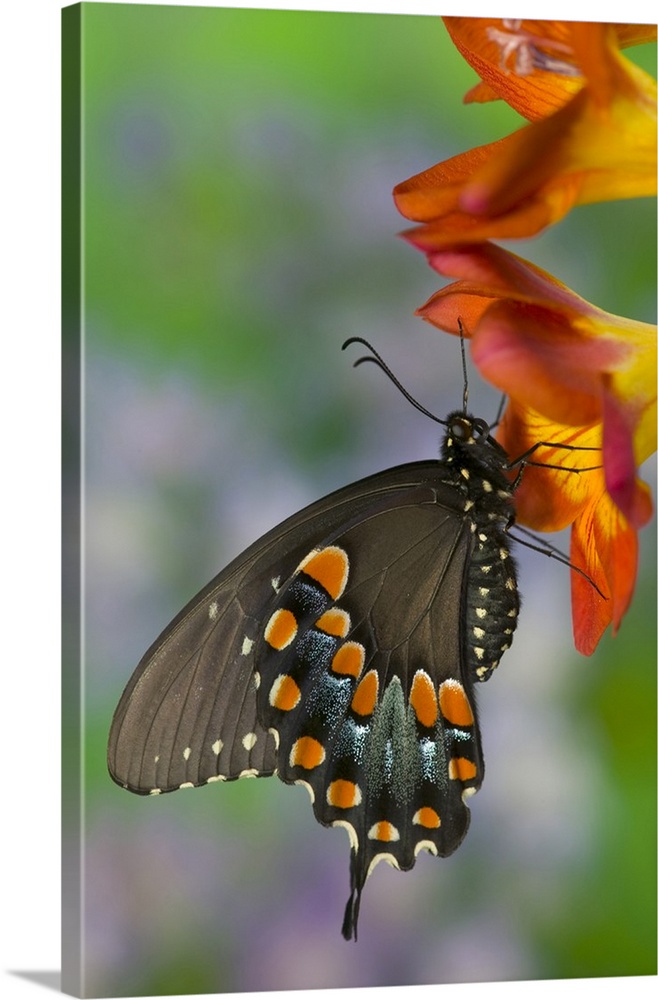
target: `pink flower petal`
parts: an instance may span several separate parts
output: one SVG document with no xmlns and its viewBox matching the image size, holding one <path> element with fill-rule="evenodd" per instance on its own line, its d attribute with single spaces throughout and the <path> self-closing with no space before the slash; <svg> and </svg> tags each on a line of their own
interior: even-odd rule
<svg viewBox="0 0 658 1000">
<path fill-rule="evenodd" d="M 629 411 L 627 407 L 623 407 L 611 393 L 603 391 L 603 448 L 606 485 L 608 492 L 616 505 L 634 527 L 640 527 L 650 519 L 652 512 L 651 499 L 636 478 L 635 460 L 633 444 L 633 434 L 634 428 L 629 418 Z"/>
</svg>

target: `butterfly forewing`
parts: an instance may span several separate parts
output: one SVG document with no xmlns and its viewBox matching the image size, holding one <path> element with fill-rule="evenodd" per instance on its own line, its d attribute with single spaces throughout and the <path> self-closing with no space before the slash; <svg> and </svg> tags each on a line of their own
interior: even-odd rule
<svg viewBox="0 0 658 1000">
<path fill-rule="evenodd" d="M 412 463 L 360 481 L 309 506 L 271 531 L 237 558 L 188 604 L 147 651 L 128 684 L 115 713 L 109 738 L 108 763 L 111 776 L 122 786 L 141 794 L 175 790 L 186 784 L 198 785 L 217 778 L 234 779 L 245 773 L 271 774 L 276 766 L 274 740 L 259 723 L 256 716 L 252 644 L 262 633 L 262 624 L 278 590 L 293 572 L 312 544 L 359 520 L 362 512 L 394 493 L 435 477 L 436 463 Z"/>
<path fill-rule="evenodd" d="M 129 790 L 146 794 L 175 790 L 188 784 L 198 785 L 218 777 L 235 778 L 253 769 L 263 774 L 272 774 L 277 760 L 273 739 L 259 726 L 256 713 L 256 693 L 253 681 L 252 656 L 244 638 L 249 622 L 235 597 L 240 580 L 220 580 L 204 590 L 185 610 L 147 652 L 119 704 L 112 725 L 108 758 L 111 775 Z M 261 588 L 263 602 L 272 596 L 269 583 Z M 257 739 L 244 740 L 249 733 Z M 243 571 L 249 572 L 249 561 Z"/>
</svg>

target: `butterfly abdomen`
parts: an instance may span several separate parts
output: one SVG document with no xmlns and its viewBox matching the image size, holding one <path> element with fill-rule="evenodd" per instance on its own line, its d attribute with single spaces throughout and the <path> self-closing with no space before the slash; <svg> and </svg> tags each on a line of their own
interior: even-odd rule
<svg viewBox="0 0 658 1000">
<path fill-rule="evenodd" d="M 500 527 L 489 524 L 485 526 L 474 524 L 473 547 L 469 568 L 467 588 L 464 603 L 464 626 L 463 639 L 465 646 L 465 654 L 471 678 L 476 681 L 484 681 L 488 679 L 511 644 L 518 619 L 520 600 L 517 587 L 516 566 L 509 549 L 509 540 L 506 534 Z"/>
</svg>

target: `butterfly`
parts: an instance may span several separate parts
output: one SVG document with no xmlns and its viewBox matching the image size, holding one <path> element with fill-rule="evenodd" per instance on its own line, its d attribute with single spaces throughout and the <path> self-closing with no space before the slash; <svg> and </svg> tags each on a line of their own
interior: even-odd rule
<svg viewBox="0 0 658 1000">
<path fill-rule="evenodd" d="M 474 688 L 490 677 L 513 640 L 520 603 L 509 532 L 514 523 L 514 493 L 531 453 L 511 462 L 485 421 L 468 413 L 466 381 L 462 408 L 440 420 L 411 398 L 366 340 L 354 337 L 343 344 L 362 343 L 372 352 L 361 360 L 376 361 L 414 405 L 446 427 L 440 458 L 401 465 L 355 482 L 302 509 L 263 536 L 222 570 L 171 622 L 142 658 L 119 701 L 110 730 L 107 766 L 114 781 L 134 793 L 153 795 L 248 776 L 277 776 L 285 783 L 302 785 L 309 791 L 314 815 L 321 824 L 346 829 L 350 847 L 350 890 L 342 927 L 343 937 L 356 939 L 361 892 L 374 867 L 383 859 L 401 870 L 411 870 L 420 851 L 444 857 L 456 851 L 469 827 L 468 799 L 482 786 L 484 763 Z"/>
</svg>

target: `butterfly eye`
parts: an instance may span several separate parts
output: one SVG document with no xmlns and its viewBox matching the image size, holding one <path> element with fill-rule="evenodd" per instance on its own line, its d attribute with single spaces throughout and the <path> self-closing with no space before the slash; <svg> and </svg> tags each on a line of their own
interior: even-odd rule
<svg viewBox="0 0 658 1000">
<path fill-rule="evenodd" d="M 455 417 L 450 424 L 450 431 L 453 437 L 458 441 L 467 441 L 472 435 L 472 422 L 462 417 Z"/>
</svg>

